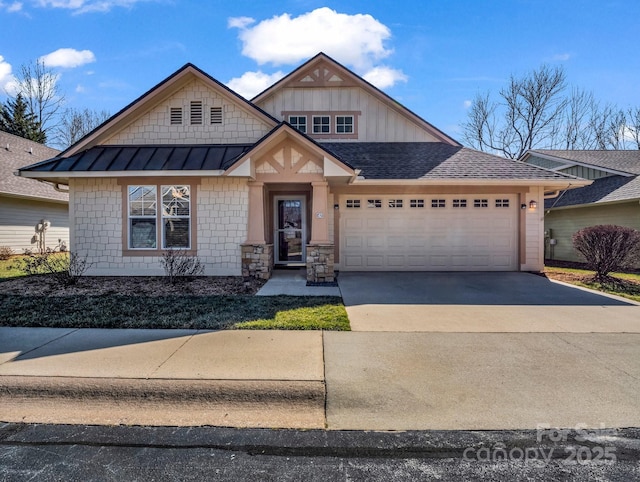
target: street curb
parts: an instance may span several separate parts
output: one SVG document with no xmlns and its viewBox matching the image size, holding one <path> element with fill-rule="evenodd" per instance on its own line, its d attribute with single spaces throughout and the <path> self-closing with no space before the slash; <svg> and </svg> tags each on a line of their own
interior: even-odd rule
<svg viewBox="0 0 640 482">
<path fill-rule="evenodd" d="M 253 403 L 324 403 L 324 383 L 319 381 L 253 380 L 207 380 L 185 379 L 126 379 L 104 378 L 0 376 L 0 399 L 7 397 L 14 398 L 63 399 L 90 399 L 104 401 L 121 401 L 125 400 L 183 402 L 194 402 L 203 401 L 217 403 L 231 402 L 236 403 L 246 402 Z"/>
</svg>

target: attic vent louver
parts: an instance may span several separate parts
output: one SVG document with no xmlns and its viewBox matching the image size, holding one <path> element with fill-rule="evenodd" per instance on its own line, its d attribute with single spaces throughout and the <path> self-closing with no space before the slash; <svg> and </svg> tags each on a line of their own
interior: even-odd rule
<svg viewBox="0 0 640 482">
<path fill-rule="evenodd" d="M 203 122 L 203 118 L 202 101 L 190 101 L 190 117 L 191 125 L 201 125 Z"/>
<path fill-rule="evenodd" d="M 174 107 L 170 109 L 170 121 L 171 125 L 181 125 L 182 123 L 182 108 L 180 107 Z"/>
<path fill-rule="evenodd" d="M 210 118 L 211 124 L 222 124 L 223 119 L 222 118 L 222 107 L 211 107 L 210 112 Z"/>
</svg>

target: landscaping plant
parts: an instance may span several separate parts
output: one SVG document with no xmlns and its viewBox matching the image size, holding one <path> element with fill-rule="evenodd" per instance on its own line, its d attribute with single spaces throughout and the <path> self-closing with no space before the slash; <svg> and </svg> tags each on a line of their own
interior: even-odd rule
<svg viewBox="0 0 640 482">
<path fill-rule="evenodd" d="M 173 284 L 178 280 L 200 275 L 204 274 L 204 266 L 197 256 L 188 255 L 184 250 L 167 249 L 163 254 L 160 262 L 170 283 Z"/>
<path fill-rule="evenodd" d="M 630 267 L 640 260 L 640 232 L 631 228 L 613 225 L 598 225 L 581 229 L 573 235 L 573 246 L 585 260 L 588 266 L 595 271 L 595 280 L 600 283 L 615 283 L 619 281 L 609 275 L 609 273 Z"/>
</svg>

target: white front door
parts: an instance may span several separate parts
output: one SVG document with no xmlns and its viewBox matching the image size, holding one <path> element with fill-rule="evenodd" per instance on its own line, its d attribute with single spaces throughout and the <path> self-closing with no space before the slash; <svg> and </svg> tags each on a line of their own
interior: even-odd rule
<svg viewBox="0 0 640 482">
<path fill-rule="evenodd" d="M 306 264 L 306 219 L 305 198 L 302 196 L 278 196 L 274 198 L 274 221 L 275 229 L 274 236 L 275 264 L 287 265 Z"/>
</svg>

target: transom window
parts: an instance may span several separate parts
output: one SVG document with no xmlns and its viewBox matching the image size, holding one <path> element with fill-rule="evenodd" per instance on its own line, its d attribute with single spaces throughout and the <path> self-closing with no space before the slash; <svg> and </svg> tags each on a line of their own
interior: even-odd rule
<svg viewBox="0 0 640 482">
<path fill-rule="evenodd" d="M 303 133 L 307 133 L 307 117 L 305 116 L 289 116 L 289 122 L 292 126 L 298 130 Z"/>
<path fill-rule="evenodd" d="M 388 207 L 391 208 L 402 208 L 403 206 L 403 200 L 401 199 L 389 199 L 388 202 Z"/>
<path fill-rule="evenodd" d="M 486 199 L 475 199 L 474 202 L 474 207 L 479 208 L 487 208 L 488 206 L 488 200 Z"/>
<path fill-rule="evenodd" d="M 495 207 L 498 208 L 508 208 L 509 206 L 509 199 L 496 199 L 495 202 Z"/>
<path fill-rule="evenodd" d="M 456 208 L 462 208 L 467 207 L 467 200 L 465 199 L 453 199 L 453 207 Z"/>
<path fill-rule="evenodd" d="M 431 202 L 431 207 L 434 208 L 445 208 L 446 206 L 446 201 L 443 199 L 432 199 Z"/>
<path fill-rule="evenodd" d="M 410 207 L 413 208 L 424 208 L 425 204 L 424 203 L 424 199 L 411 199 L 410 202 Z"/>
<path fill-rule="evenodd" d="M 360 200 L 358 199 L 348 199 L 346 202 L 346 207 L 349 208 L 360 208 L 361 206 Z"/>
<path fill-rule="evenodd" d="M 367 207 L 370 208 L 381 208 L 382 206 L 382 200 L 380 199 L 369 199 L 367 202 Z"/>
<path fill-rule="evenodd" d="M 327 134 L 331 132 L 330 125 L 330 116 L 313 116 L 313 134 Z"/>
<path fill-rule="evenodd" d="M 130 185 L 128 189 L 128 241 L 128 249 L 156 249 L 159 244 L 164 249 L 174 248 L 181 249 L 191 249 L 191 190 L 189 185 Z M 161 200 L 161 208 L 158 210 L 158 196 Z M 158 235 L 162 239 L 158 243 Z"/>
<path fill-rule="evenodd" d="M 350 134 L 354 132 L 354 120 L 353 116 L 336 116 L 336 133 L 341 134 Z"/>
</svg>

